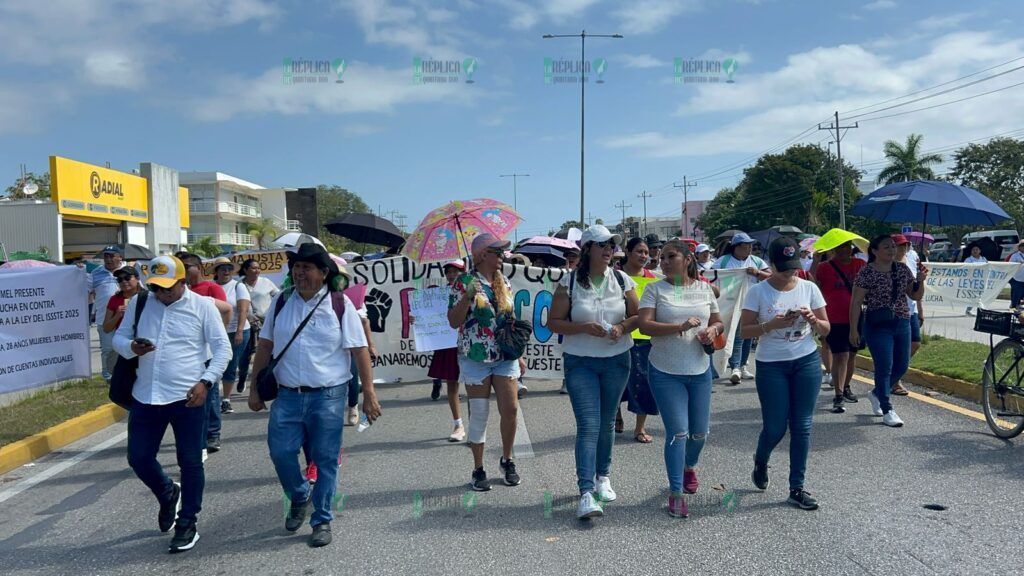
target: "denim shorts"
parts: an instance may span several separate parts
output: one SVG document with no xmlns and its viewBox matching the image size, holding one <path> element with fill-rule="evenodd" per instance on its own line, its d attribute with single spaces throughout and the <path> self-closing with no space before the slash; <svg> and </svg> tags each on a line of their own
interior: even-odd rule
<svg viewBox="0 0 1024 576">
<path fill-rule="evenodd" d="M 491 376 L 506 377 L 516 379 L 520 376 L 519 360 L 512 360 L 492 362 L 480 362 L 472 360 L 460 354 L 458 360 L 460 375 L 460 382 L 467 385 L 479 385 L 483 384 L 483 380 Z"/>
</svg>

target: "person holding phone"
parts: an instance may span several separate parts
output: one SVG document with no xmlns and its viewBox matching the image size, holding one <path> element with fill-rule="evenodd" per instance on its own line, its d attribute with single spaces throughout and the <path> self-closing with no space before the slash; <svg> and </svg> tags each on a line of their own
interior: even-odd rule
<svg viewBox="0 0 1024 576">
<path fill-rule="evenodd" d="M 797 272 L 802 270 L 797 243 L 791 238 L 784 237 L 773 240 L 768 249 L 772 275 L 750 289 L 744 302 L 740 322 L 740 332 L 743 338 L 760 337 L 756 355 L 756 386 L 761 408 L 763 424 L 754 457 L 753 484 L 762 491 L 769 487 L 768 462 L 774 449 L 789 430 L 790 445 L 789 503 L 805 510 L 818 509 L 817 500 L 804 489 L 806 465 L 810 448 L 810 436 L 814 410 L 819 392 L 822 372 L 820 357 L 813 335 L 826 336 L 830 330 L 825 301 L 817 285 L 798 277 Z"/>
</svg>

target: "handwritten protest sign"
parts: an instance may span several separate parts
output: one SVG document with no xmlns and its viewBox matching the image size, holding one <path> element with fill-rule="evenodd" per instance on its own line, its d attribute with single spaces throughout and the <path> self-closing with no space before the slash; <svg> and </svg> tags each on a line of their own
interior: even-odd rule
<svg viewBox="0 0 1024 576">
<path fill-rule="evenodd" d="M 430 351 L 456 347 L 458 332 L 451 328 L 447 318 L 448 302 L 450 290 L 448 286 L 427 288 L 413 291 L 409 297 L 410 313 L 415 319 L 413 326 L 415 349 L 419 351 Z"/>
</svg>

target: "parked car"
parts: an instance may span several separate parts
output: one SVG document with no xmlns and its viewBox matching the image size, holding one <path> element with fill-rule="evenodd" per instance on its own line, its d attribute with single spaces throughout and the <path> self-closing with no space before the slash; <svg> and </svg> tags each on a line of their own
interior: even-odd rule
<svg viewBox="0 0 1024 576">
<path fill-rule="evenodd" d="M 972 242 L 984 238 L 988 238 L 997 244 L 1001 249 L 1001 254 L 1000 258 L 1004 260 L 1010 256 L 1017 248 L 1020 238 L 1018 234 L 1015 230 L 991 230 L 987 231 L 976 232 L 965 235 L 962 240 L 962 246 L 965 247 Z"/>
</svg>

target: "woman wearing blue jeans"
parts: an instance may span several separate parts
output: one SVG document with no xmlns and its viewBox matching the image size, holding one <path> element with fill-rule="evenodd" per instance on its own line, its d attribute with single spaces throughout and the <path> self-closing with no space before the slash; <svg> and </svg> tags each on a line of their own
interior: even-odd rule
<svg viewBox="0 0 1024 576">
<path fill-rule="evenodd" d="M 613 235 L 604 225 L 594 225 L 583 233 L 580 263 L 577 269 L 563 277 L 555 293 L 549 316 L 549 326 L 553 332 L 563 335 L 564 372 L 577 427 L 575 451 L 578 485 L 581 496 L 576 515 L 581 519 L 604 515 L 602 503 L 615 500 L 616 496 L 609 479 L 615 415 L 630 374 L 630 350 L 634 344 L 630 334 L 636 326 L 637 300 L 634 281 L 624 273 L 613 269 L 609 264 L 621 236 Z"/>
<path fill-rule="evenodd" d="M 817 285 L 797 277 L 797 271 L 802 269 L 797 242 L 790 238 L 784 237 L 774 240 L 769 247 L 769 259 L 774 273 L 767 280 L 751 288 L 744 302 L 740 322 L 740 331 L 743 338 L 760 337 L 756 355 L 756 386 L 761 407 L 763 424 L 754 458 L 753 482 L 758 489 L 765 490 L 769 487 L 768 463 L 773 450 L 789 430 L 791 436 L 790 445 L 789 503 L 806 510 L 816 510 L 819 504 L 804 488 L 804 478 L 809 451 L 812 418 L 822 378 L 821 360 L 813 335 L 826 336 L 830 330 L 823 297 Z"/>
<path fill-rule="evenodd" d="M 704 344 L 710 345 L 723 328 L 716 299 L 709 284 L 700 280 L 695 258 L 687 244 L 675 240 L 667 242 L 662 250 L 661 267 L 667 278 L 647 286 L 640 301 L 639 326 L 641 332 L 651 336 L 648 380 L 666 428 L 664 456 L 670 491 L 667 511 L 674 517 L 688 517 L 688 508 L 683 493 L 695 494 L 699 485 L 696 472 L 696 466 L 709 429 L 712 380 L 709 355 L 705 351 Z"/>
<path fill-rule="evenodd" d="M 873 358 L 875 387 L 868 395 L 875 416 L 882 416 L 882 422 L 889 427 L 901 427 L 903 422 L 893 409 L 890 400 L 890 391 L 908 369 L 911 352 L 911 317 L 907 297 L 916 300 L 921 298 L 928 272 L 924 266 L 919 264 L 915 275 L 906 265 L 896 261 L 896 245 L 889 235 L 881 235 L 874 238 L 869 245 L 869 263 L 861 269 L 854 281 L 850 312 L 850 343 L 858 346 L 862 337 L 857 328 L 863 304 L 866 309 L 864 338 Z"/>
</svg>

